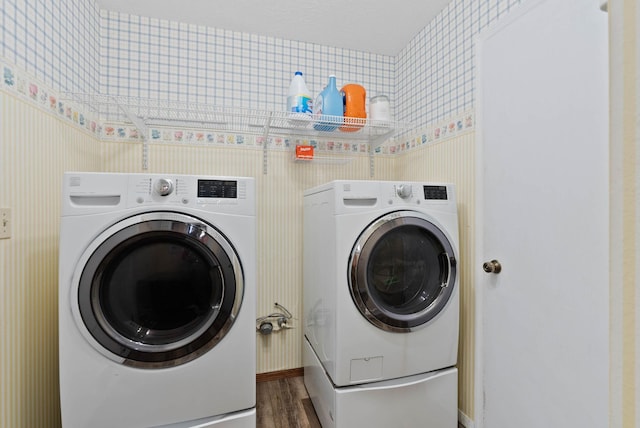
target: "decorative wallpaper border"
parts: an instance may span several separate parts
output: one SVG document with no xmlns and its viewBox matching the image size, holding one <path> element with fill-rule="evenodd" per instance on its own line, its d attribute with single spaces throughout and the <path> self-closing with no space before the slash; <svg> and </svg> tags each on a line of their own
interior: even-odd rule
<svg viewBox="0 0 640 428">
<path fill-rule="evenodd" d="M 88 132 L 98 138 L 101 133 L 101 125 L 99 120 L 72 103 L 64 100 L 61 94 L 51 89 L 27 73 L 13 65 L 0 61 L 0 69 L 2 72 L 2 80 L 0 84 L 0 89 L 6 92 L 27 100 L 41 109 L 62 119 L 68 121 L 72 124 Z"/>
<path fill-rule="evenodd" d="M 59 117 L 73 125 L 86 131 L 96 138 L 103 141 L 120 142 L 132 142 L 141 141 L 140 132 L 135 126 L 122 122 L 101 121 L 91 110 L 91 106 L 82 105 L 64 98 L 64 94 L 55 92 L 25 72 L 5 62 L 0 62 L 2 77 L 0 89 L 29 101 L 44 111 Z M 232 146 L 262 149 L 265 143 L 264 136 L 242 133 L 227 132 L 183 127 L 149 127 L 148 143 L 162 144 L 190 144 L 220 146 Z M 473 111 L 467 111 L 449 119 L 427 126 L 420 130 L 407 132 L 407 136 L 397 137 L 374 149 L 376 154 L 395 155 L 425 145 L 436 143 L 475 130 L 475 117 Z M 366 155 L 369 151 L 369 143 L 332 137 L 324 138 L 303 138 L 271 135 L 267 143 L 270 149 L 288 150 L 297 145 L 312 145 L 318 153 L 333 153 L 359 155 Z"/>
<path fill-rule="evenodd" d="M 390 143 L 386 143 L 382 148 L 385 153 L 392 154 L 398 154 L 425 145 L 434 144 L 460 135 L 475 130 L 475 116 L 474 111 L 470 110 L 459 114 L 449 119 L 438 122 L 434 124 L 428 125 L 421 130 L 410 132 L 408 138 L 405 137 L 397 138 Z"/>
<path fill-rule="evenodd" d="M 148 142 L 159 144 L 183 144 L 198 145 L 231 146 L 262 149 L 265 141 L 264 136 L 247 133 L 239 133 L 179 127 L 149 127 L 149 133 Z M 281 150 L 288 150 L 298 145 L 311 145 L 319 152 L 351 154 L 368 153 L 368 144 L 364 142 L 356 142 L 333 138 L 313 138 L 291 137 L 272 134 L 268 139 L 268 145 L 270 149 Z M 139 132 L 134 126 L 113 122 L 108 122 L 103 125 L 104 132 L 102 137 L 103 141 L 139 141 Z"/>
</svg>

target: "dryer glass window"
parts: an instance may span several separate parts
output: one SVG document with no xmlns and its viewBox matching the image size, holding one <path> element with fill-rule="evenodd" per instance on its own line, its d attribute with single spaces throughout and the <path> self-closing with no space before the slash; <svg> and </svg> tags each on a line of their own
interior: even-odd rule
<svg viewBox="0 0 640 428">
<path fill-rule="evenodd" d="M 418 214 L 410 211 L 389 214 L 377 220 L 366 229 L 355 244 L 351 254 L 349 278 L 350 291 L 354 302 L 363 316 L 373 324 L 382 329 L 391 331 L 406 332 L 425 324 L 436 316 L 446 305 L 453 291 L 456 277 L 456 261 L 453 248 L 443 232 L 435 225 Z"/>
<path fill-rule="evenodd" d="M 373 246 L 367 266 L 367 281 L 370 285 L 369 290 L 377 305 L 397 314 L 412 314 L 423 310 L 435 301 L 442 289 L 442 285 L 447 279 L 442 277 L 448 273 L 442 269 L 440 258 L 445 251 L 442 245 L 431 233 L 420 227 L 412 225 L 407 225 L 395 228 L 391 230 Z"/>
<path fill-rule="evenodd" d="M 117 259 L 110 263 L 105 270 L 104 279 L 100 288 L 99 303 L 107 321 L 119 334 L 131 340 L 153 345 L 169 344 L 186 338 L 206 322 L 212 315 L 213 308 L 219 308 L 222 303 L 224 281 L 216 259 L 212 259 L 196 247 L 169 239 L 159 239 L 155 237 L 144 243 L 140 243 L 128 250 L 124 249 Z"/>
<path fill-rule="evenodd" d="M 231 244 L 214 228 L 196 219 L 180 214 L 155 213 L 129 219 L 105 232 L 104 239 L 91 254 L 80 277 L 78 288 L 78 305 L 84 325 L 100 347 L 126 364 L 144 368 L 161 368 L 185 363 L 204 354 L 224 337 L 237 317 L 243 297 L 243 275 L 239 260 Z M 159 219 L 149 219 L 153 215 Z"/>
</svg>

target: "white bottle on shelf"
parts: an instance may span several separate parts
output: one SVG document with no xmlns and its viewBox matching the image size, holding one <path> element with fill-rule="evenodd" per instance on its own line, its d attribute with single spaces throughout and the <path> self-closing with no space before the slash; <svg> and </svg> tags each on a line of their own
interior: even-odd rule
<svg viewBox="0 0 640 428">
<path fill-rule="evenodd" d="M 287 99 L 287 111 L 289 115 L 289 119 L 292 124 L 303 125 L 307 122 L 311 122 L 312 110 L 312 99 L 309 91 L 303 78 L 302 72 L 296 71 L 289 87 Z"/>
</svg>

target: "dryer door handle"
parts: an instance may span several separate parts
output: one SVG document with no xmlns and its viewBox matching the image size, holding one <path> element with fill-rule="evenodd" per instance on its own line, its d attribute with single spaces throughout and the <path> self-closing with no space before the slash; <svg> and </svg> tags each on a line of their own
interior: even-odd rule
<svg viewBox="0 0 640 428">
<path fill-rule="evenodd" d="M 445 288 L 449 285 L 451 277 L 452 266 L 455 265 L 455 259 L 449 256 L 449 253 L 444 252 L 439 255 L 440 268 L 441 274 L 441 288 Z"/>
</svg>

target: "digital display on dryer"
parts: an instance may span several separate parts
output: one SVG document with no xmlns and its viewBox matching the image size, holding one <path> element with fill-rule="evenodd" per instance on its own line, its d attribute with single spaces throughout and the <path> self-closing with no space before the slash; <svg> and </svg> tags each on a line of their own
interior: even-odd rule
<svg viewBox="0 0 640 428">
<path fill-rule="evenodd" d="M 424 198 L 427 200 L 448 200 L 447 193 L 447 186 L 429 186 L 425 185 L 427 186 L 423 186 L 424 194 Z"/>
<path fill-rule="evenodd" d="M 238 189 L 237 181 L 215 180 L 206 180 L 200 179 L 198 182 L 198 198 L 222 198 L 237 199 Z"/>
</svg>

